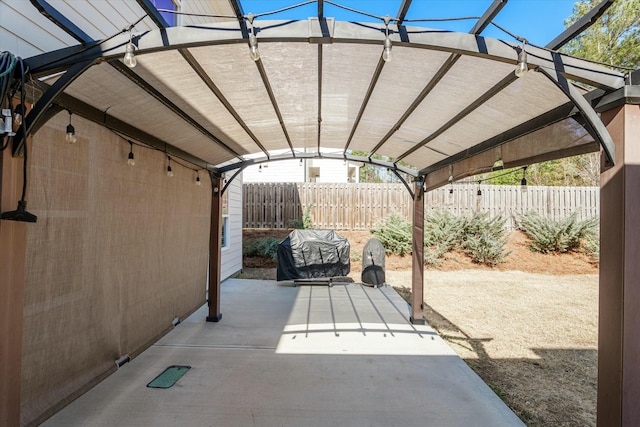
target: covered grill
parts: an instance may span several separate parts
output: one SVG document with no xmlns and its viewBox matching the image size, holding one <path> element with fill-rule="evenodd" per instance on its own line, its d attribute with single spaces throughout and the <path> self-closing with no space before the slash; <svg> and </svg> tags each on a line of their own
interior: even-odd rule
<svg viewBox="0 0 640 427">
<path fill-rule="evenodd" d="M 277 269 L 277 281 L 316 278 L 327 278 L 347 275 L 350 270 L 350 246 L 348 240 L 332 230 L 293 230 L 278 246 L 277 256 L 278 260 Z"/>
</svg>

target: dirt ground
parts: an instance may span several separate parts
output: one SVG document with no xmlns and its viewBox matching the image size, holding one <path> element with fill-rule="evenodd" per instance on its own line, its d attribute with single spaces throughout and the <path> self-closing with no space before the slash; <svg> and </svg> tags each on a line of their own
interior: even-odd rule
<svg viewBox="0 0 640 427">
<path fill-rule="evenodd" d="M 474 263 L 462 253 L 456 251 L 446 254 L 442 263 L 435 267 L 424 267 L 428 270 L 449 271 L 468 270 L 466 269 L 493 271 L 519 271 L 557 275 L 586 274 L 598 274 L 598 266 L 591 258 L 582 253 L 560 254 L 543 254 L 530 251 L 526 235 L 520 231 L 516 231 L 511 234 L 505 250 L 510 253 L 505 257 L 505 262 L 495 267 L 480 265 Z M 337 231 L 349 241 L 351 254 L 351 271 L 359 273 L 361 270 L 361 256 L 364 245 L 373 235 L 367 231 Z M 274 237 L 279 240 L 284 239 L 291 231 L 287 229 L 244 229 L 243 234 L 243 241 L 245 245 L 261 238 Z M 399 271 L 411 269 L 411 256 L 402 256 L 388 255 L 386 259 L 386 271 Z M 244 258 L 243 269 L 262 268 L 270 269 L 276 267 L 276 262 L 259 258 Z M 267 279 L 275 279 L 275 271 L 273 277 L 263 277 Z"/>
<path fill-rule="evenodd" d="M 530 251 L 524 233 L 514 232 L 506 246 L 511 252 L 504 263 L 494 268 L 476 265 L 461 253 L 450 254 L 440 266 L 425 269 L 425 319 L 449 342 L 452 347 L 514 411 L 529 426 L 595 426 L 596 420 L 598 278 L 598 266 L 584 254 L 544 255 Z M 406 298 L 410 297 L 411 276 L 411 257 L 388 256 L 386 262 L 386 279 Z M 359 281 L 361 263 L 359 256 L 364 245 L 371 236 L 368 232 L 338 231 L 350 241 L 352 260 L 350 276 Z M 245 258 L 242 277 L 275 279 L 275 263 L 259 258 Z M 289 230 L 263 230 L 245 230 L 244 243 L 263 237 L 285 238 Z"/>
</svg>

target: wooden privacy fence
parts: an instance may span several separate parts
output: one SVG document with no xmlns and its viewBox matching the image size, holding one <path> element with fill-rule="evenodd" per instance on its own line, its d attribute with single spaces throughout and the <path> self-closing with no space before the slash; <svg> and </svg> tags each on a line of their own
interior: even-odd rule
<svg viewBox="0 0 640 427">
<path fill-rule="evenodd" d="M 243 227 L 248 228 L 287 228 L 303 218 L 304 211 L 310 206 L 310 215 L 315 228 L 334 229 L 367 230 L 377 225 L 392 213 L 396 213 L 411 221 L 412 199 L 403 184 L 392 184 L 346 183 L 342 184 L 320 183 L 252 183 L 243 185 Z M 576 211 L 580 220 L 599 215 L 599 187 L 545 187 L 527 186 L 524 192 L 520 186 L 503 186 L 468 184 L 456 184 L 428 192 L 425 196 L 425 216 L 436 210 L 447 210 L 456 215 L 470 215 L 475 212 L 490 212 L 491 216 L 501 215 L 507 219 L 506 226 L 510 231 L 516 228 L 519 214 L 532 210 L 555 220 L 567 217 Z M 478 188 L 482 194 L 478 196 Z"/>
</svg>

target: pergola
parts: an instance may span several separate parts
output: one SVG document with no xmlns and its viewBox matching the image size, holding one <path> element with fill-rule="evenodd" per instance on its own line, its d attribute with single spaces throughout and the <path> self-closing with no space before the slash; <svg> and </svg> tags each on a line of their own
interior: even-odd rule
<svg viewBox="0 0 640 427">
<path fill-rule="evenodd" d="M 624 166 L 640 160 L 636 147 L 640 143 L 639 72 L 623 73 L 557 51 L 603 13 L 613 1 L 605 1 L 545 47 L 532 46 L 524 40 L 516 44 L 482 36 L 482 32 L 508 1 L 495 0 L 467 34 L 405 25 L 412 0 L 402 0 L 397 13 L 376 23 L 340 22 L 324 15 L 325 0 L 317 0 L 317 15 L 301 21 L 273 21 L 245 13 L 239 0 L 228 0 L 208 25 L 171 28 L 149 0 L 137 0 L 133 31 L 98 40 L 44 0 L 31 0 L 32 5 L 80 43 L 24 60 L 30 74 L 42 91 L 26 118 L 26 134 L 32 134 L 63 109 L 107 128 L 128 139 L 152 146 L 211 174 L 213 199 L 211 215 L 209 321 L 220 321 L 220 283 L 221 195 L 225 188 L 223 173 L 232 179 L 248 165 L 293 158 L 333 158 L 358 161 L 388 168 L 403 180 L 414 201 L 413 230 L 412 321 L 422 323 L 424 192 L 461 178 L 488 171 L 500 159 L 506 168 L 601 150 L 603 159 L 602 221 L 598 425 L 630 425 L 640 421 L 640 369 L 632 362 L 637 361 L 640 293 L 634 288 L 640 273 L 636 262 L 639 232 L 630 221 L 639 206 L 632 187 L 640 178 L 637 166 Z M 21 155 L 26 136 L 20 129 L 14 139 L 13 155 Z M 130 42 L 134 44 L 135 69 L 123 60 Z"/>
</svg>

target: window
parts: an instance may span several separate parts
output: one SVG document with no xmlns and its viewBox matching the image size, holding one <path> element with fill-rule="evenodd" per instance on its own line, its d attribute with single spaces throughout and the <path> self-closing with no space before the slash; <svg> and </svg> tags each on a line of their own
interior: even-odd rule
<svg viewBox="0 0 640 427">
<path fill-rule="evenodd" d="M 316 182 L 317 180 L 320 176 L 320 167 L 309 167 L 308 170 L 308 181 L 311 182 Z"/>
<path fill-rule="evenodd" d="M 158 9 L 163 9 L 167 10 L 180 11 L 180 0 L 151 0 L 152 4 Z M 178 15 L 171 13 L 163 12 L 159 12 L 162 16 L 171 27 L 177 26 Z"/>
</svg>

